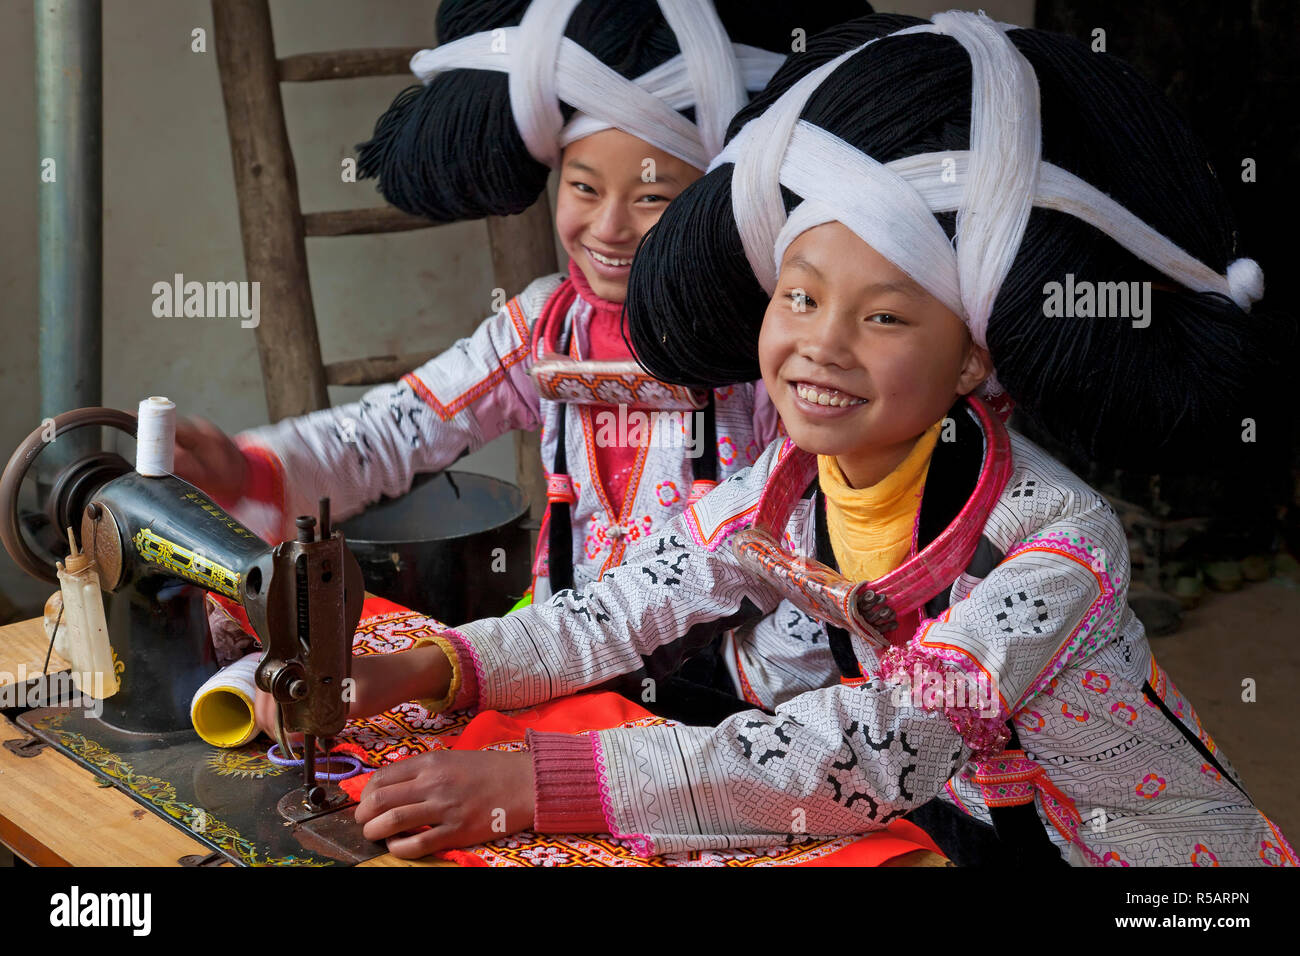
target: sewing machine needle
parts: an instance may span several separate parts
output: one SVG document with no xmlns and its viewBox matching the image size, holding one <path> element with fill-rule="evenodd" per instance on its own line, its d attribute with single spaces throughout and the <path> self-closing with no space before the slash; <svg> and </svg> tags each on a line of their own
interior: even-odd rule
<svg viewBox="0 0 1300 956">
<path fill-rule="evenodd" d="M 313 735 L 307 734 L 304 738 L 304 785 L 309 801 L 311 800 L 311 794 L 316 785 L 315 770 L 315 748 L 316 740 Z"/>
</svg>

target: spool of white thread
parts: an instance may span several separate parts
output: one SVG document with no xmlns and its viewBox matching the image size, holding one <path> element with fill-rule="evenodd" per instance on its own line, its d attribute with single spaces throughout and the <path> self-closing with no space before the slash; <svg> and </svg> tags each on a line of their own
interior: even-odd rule
<svg viewBox="0 0 1300 956">
<path fill-rule="evenodd" d="M 176 405 L 165 397 L 152 396 L 139 402 L 137 432 L 137 454 L 136 471 L 143 476 L 156 477 L 168 475 L 173 472 L 175 435 Z"/>
</svg>

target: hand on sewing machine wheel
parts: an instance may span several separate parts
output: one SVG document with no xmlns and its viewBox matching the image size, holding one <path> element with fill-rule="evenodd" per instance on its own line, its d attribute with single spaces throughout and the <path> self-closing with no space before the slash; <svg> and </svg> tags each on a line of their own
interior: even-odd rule
<svg viewBox="0 0 1300 956">
<path fill-rule="evenodd" d="M 354 814 L 368 840 L 386 839 L 389 851 L 398 857 L 413 859 L 441 850 L 492 841 L 533 826 L 535 805 L 532 760 L 528 752 L 470 751 L 444 751 L 428 752 L 386 767 L 372 774 Z"/>
<path fill-rule="evenodd" d="M 242 452 L 232 439 L 211 422 L 201 418 L 184 418 L 177 421 L 175 439 L 174 473 L 215 498 L 227 500 L 237 499 L 243 491 L 247 476 L 247 464 Z"/>
</svg>

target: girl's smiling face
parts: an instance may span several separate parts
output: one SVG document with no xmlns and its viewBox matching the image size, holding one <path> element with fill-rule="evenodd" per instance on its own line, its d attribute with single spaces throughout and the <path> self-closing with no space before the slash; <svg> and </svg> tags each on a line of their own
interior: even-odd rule
<svg viewBox="0 0 1300 956">
<path fill-rule="evenodd" d="M 608 129 L 572 142 L 563 151 L 556 211 L 556 226 L 563 248 L 576 263 L 596 295 L 612 302 L 625 302 L 631 262 L 641 238 L 659 218 L 668 203 L 703 173 L 698 169 L 621 130 Z"/>
<path fill-rule="evenodd" d="M 988 353 L 974 344 L 962 320 L 843 225 L 833 221 L 802 233 L 787 249 L 760 334 L 759 356 L 764 382 L 791 438 L 805 451 L 834 457 L 853 488 L 869 487 L 886 477 L 907 455 L 920 435 L 945 415 L 957 397 L 973 390 L 992 371 Z"/>
</svg>

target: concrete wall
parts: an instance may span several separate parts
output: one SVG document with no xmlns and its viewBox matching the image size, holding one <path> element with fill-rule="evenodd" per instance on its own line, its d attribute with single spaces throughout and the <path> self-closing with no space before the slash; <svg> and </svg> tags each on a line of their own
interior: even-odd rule
<svg viewBox="0 0 1300 956">
<path fill-rule="evenodd" d="M 128 408 L 150 393 L 170 396 L 184 414 L 203 415 L 230 432 L 265 422 L 266 412 L 253 332 L 234 319 L 155 318 L 151 286 L 182 272 L 188 281 L 237 280 L 245 276 L 224 111 L 211 38 L 211 7 L 205 0 L 105 0 L 103 7 L 104 121 L 104 405 Z M 325 360 L 444 347 L 473 328 L 490 310 L 492 279 L 484 225 L 477 222 L 397 235 L 311 240 L 308 245 L 314 299 Z M 0 0 L 0 119 L 8 139 L 0 154 L 5 213 L 0 222 L 0 461 L 38 424 L 36 238 L 37 191 L 39 183 L 35 138 L 33 7 L 31 0 Z M 391 78 L 284 85 L 282 92 L 304 211 L 383 204 L 371 182 L 342 183 L 339 168 L 407 79 Z M 436 3 L 429 0 L 271 0 L 273 22 L 279 54 L 357 47 L 413 45 L 432 41 Z M 506 478 L 514 476 L 514 447 L 507 437 L 459 465 Z M 0 590 L 27 603 L 46 589 L 22 578 L 5 555 L 0 558 Z M 1029 24 L 1033 0 L 962 4 L 999 18 Z M 923 15 L 952 5 L 907 1 L 879 7 Z M 208 53 L 191 52 L 191 30 L 208 30 Z M 330 395 L 335 402 L 349 401 L 362 390 L 335 388 Z"/>
</svg>

